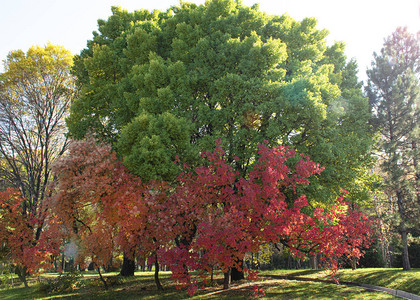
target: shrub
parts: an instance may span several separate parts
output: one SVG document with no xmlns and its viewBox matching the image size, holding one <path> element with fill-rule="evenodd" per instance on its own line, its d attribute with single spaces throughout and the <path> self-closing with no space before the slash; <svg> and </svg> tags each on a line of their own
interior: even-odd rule
<svg viewBox="0 0 420 300">
<path fill-rule="evenodd" d="M 78 280 L 84 276 L 78 271 L 72 271 L 61 275 L 54 279 L 48 279 L 47 281 L 43 282 L 39 285 L 39 291 L 49 293 L 56 293 L 72 291 L 77 287 L 79 287 L 83 284 Z"/>
</svg>

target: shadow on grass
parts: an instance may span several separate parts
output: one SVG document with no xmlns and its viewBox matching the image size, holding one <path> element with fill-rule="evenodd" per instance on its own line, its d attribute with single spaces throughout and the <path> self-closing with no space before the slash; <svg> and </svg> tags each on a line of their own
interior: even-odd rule
<svg viewBox="0 0 420 300">
<path fill-rule="evenodd" d="M 44 297 L 44 294 L 39 292 L 37 287 L 35 286 L 31 286 L 27 288 L 23 286 L 19 287 L 8 288 L 0 290 L 0 299 L 4 300 L 25 299 L 38 299 Z"/>
<path fill-rule="evenodd" d="M 383 293 L 367 291 L 358 287 L 338 285 L 324 282 L 329 280 L 322 274 L 322 270 L 290 270 L 286 273 L 281 271 L 276 274 L 264 274 L 260 276 L 263 281 L 255 282 L 239 282 L 229 290 L 222 290 L 221 277 L 215 278 L 218 283 L 198 292 L 194 299 L 251 299 L 254 286 L 262 287 L 265 291 L 264 299 L 386 299 L 396 299 L 391 296 Z M 23 287 L 17 287 L 6 290 L 0 290 L 0 299 L 4 300 L 25 299 L 84 299 L 88 300 L 105 299 L 125 299 L 129 300 L 140 299 L 189 299 L 185 289 L 177 290 L 168 276 L 163 276 L 162 283 L 165 289 L 161 292 L 157 291 L 152 275 L 144 273 L 140 276 L 136 276 L 122 279 L 117 276 L 108 276 L 109 281 L 115 280 L 115 284 L 111 286 L 109 290 L 105 291 L 99 279 L 87 278 L 81 281 L 82 285 L 78 287 L 72 292 L 67 292 L 52 294 L 41 293 L 35 284 L 27 289 Z M 385 270 L 368 270 L 359 274 L 347 271 L 342 273 L 343 281 L 351 281 L 356 278 L 361 278 L 366 281 L 382 280 L 387 281 L 393 280 L 394 276 L 401 276 L 397 270 Z M 301 281 L 306 275 L 308 281 Z M 296 276 L 300 281 L 290 279 Z"/>
<path fill-rule="evenodd" d="M 319 282 L 294 282 L 292 281 L 284 284 L 271 287 L 266 289 L 266 298 L 275 299 L 348 299 L 394 299 L 394 297 L 390 295 L 376 292 L 372 292 L 354 287 L 348 287 L 331 284 L 327 284 Z"/>
<path fill-rule="evenodd" d="M 331 280 L 326 280 L 312 277 L 310 278 L 300 277 L 303 276 L 317 274 L 321 272 L 323 270 L 319 270 L 307 269 L 308 270 L 303 270 L 289 271 L 285 274 L 265 274 L 259 275 L 259 277 L 264 278 L 282 279 L 286 279 L 290 280 L 297 279 L 302 281 L 306 281 L 327 282 L 331 282 Z"/>
<path fill-rule="evenodd" d="M 378 292 L 372 292 L 356 287 L 351 287 L 336 285 L 327 283 L 292 281 L 294 280 L 282 280 L 278 280 L 256 283 L 259 288 L 263 288 L 265 295 L 259 295 L 264 299 L 355 299 L 395 299 L 393 296 Z M 251 299 L 253 292 L 253 284 L 224 291 L 219 291 L 216 293 L 197 295 L 194 299 Z"/>
<path fill-rule="evenodd" d="M 170 291 L 165 290 L 161 292 L 156 291 L 156 289 L 147 291 L 141 290 L 125 290 L 116 290 L 97 292 L 93 294 L 64 295 L 61 295 L 52 299 L 84 299 L 89 300 L 93 299 L 116 300 L 125 299 L 123 300 L 146 299 L 186 299 L 187 297 L 186 293 L 174 290 Z"/>
<path fill-rule="evenodd" d="M 109 282 L 114 281 L 111 279 L 117 279 L 115 284 L 111 284 L 109 290 L 104 290 L 102 282 L 98 279 L 87 279 L 82 287 L 78 288 L 72 293 L 67 294 L 63 293 L 59 294 L 50 294 L 46 299 L 84 299 L 88 300 L 103 299 L 107 300 L 116 299 L 126 299 L 130 300 L 139 299 L 187 299 L 187 293 L 176 289 L 168 277 L 166 278 L 161 278 L 161 281 L 164 286 L 164 291 L 157 291 L 154 281 L 154 279 L 147 276 L 135 276 L 126 278 L 122 278 L 117 276 L 108 277 Z"/>
<path fill-rule="evenodd" d="M 420 273 L 418 269 L 414 269 L 411 271 L 404 271 L 400 269 L 374 269 L 371 268 L 367 269 L 359 269 L 352 271 L 340 272 L 338 276 L 341 281 L 362 283 L 390 288 L 395 289 L 403 290 L 407 292 L 419 295 L 420 293 Z"/>
</svg>

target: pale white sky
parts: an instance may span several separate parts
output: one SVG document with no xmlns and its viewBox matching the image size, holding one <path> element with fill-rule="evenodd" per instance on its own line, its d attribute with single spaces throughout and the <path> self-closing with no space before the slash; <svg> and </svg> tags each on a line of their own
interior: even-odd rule
<svg viewBox="0 0 420 300">
<path fill-rule="evenodd" d="M 130 11 L 143 8 L 165 10 L 171 6 L 179 4 L 179 0 L 28 0 L 0 0 L 0 60 L 4 60 L 9 51 L 19 49 L 26 51 L 29 47 L 36 44 L 42 46 L 49 42 L 64 46 L 74 54 L 78 54 L 85 46 L 87 41 L 92 38 L 92 31 L 97 30 L 97 19 L 106 19 L 111 13 L 110 7 L 114 4 Z M 365 79 L 365 71 L 372 59 L 372 52 L 380 50 L 384 38 L 389 35 L 399 26 L 407 26 L 412 33 L 420 31 L 420 0 L 354 0 L 350 1 L 330 0 L 243 0 L 244 4 L 250 6 L 255 3 L 260 3 L 260 10 L 273 14 L 280 15 L 287 13 L 296 20 L 300 20 L 305 17 L 315 17 L 319 20 L 318 29 L 328 29 L 330 33 L 328 41 L 340 40 L 346 42 L 346 53 L 349 58 L 354 58 L 358 61 L 361 79 Z M 204 0 L 190 0 L 195 3 L 204 3 Z"/>
</svg>

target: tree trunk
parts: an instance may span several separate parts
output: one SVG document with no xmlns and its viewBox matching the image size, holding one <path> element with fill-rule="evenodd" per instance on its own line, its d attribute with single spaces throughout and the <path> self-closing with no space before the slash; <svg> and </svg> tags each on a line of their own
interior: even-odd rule
<svg viewBox="0 0 420 300">
<path fill-rule="evenodd" d="M 287 268 L 285 269 L 289 269 L 289 270 L 293 268 L 292 263 L 292 257 L 289 253 L 288 255 L 287 260 Z"/>
<path fill-rule="evenodd" d="M 401 217 L 401 222 L 400 227 L 402 242 L 403 247 L 402 258 L 403 266 L 403 270 L 407 271 L 411 270 L 409 259 L 408 249 L 407 236 L 407 229 L 405 223 L 405 212 L 403 204 L 403 194 L 401 190 L 397 190 L 397 200 L 399 211 L 399 213 Z"/>
<path fill-rule="evenodd" d="M 105 268 L 105 270 L 107 273 L 112 272 L 113 266 L 113 258 L 111 257 L 107 265 L 103 267 Z"/>
<path fill-rule="evenodd" d="M 98 273 L 100 277 L 100 280 L 103 282 L 105 290 L 108 290 L 108 286 L 106 281 L 103 277 L 100 271 L 100 266 L 98 266 L 97 269 Z"/>
<path fill-rule="evenodd" d="M 240 260 L 239 263 L 239 268 L 242 270 L 240 270 L 237 268 L 236 267 L 231 269 L 231 281 L 237 281 L 241 280 L 245 278 L 243 270 L 243 264 L 244 264 L 243 260 Z"/>
<path fill-rule="evenodd" d="M 15 269 L 13 270 L 12 266 L 10 270 L 11 284 L 12 289 L 14 286 L 13 274 L 15 271 Z"/>
<path fill-rule="evenodd" d="M 318 269 L 317 255 L 314 255 L 310 256 L 310 263 L 311 269 L 316 269 L 314 270 Z"/>
<path fill-rule="evenodd" d="M 416 196 L 417 196 L 417 201 L 420 206 L 420 172 L 418 166 L 418 154 L 417 145 L 416 141 L 412 141 L 413 161 L 413 166 L 415 173 L 415 184 L 414 184 Z"/>
<path fill-rule="evenodd" d="M 352 270 L 356 270 L 357 266 L 357 259 L 354 257 L 352 257 L 350 262 Z"/>
<path fill-rule="evenodd" d="M 163 290 L 163 288 L 160 282 L 159 277 L 159 266 L 160 268 L 157 255 L 156 253 L 155 258 L 155 272 L 154 277 L 156 286 L 159 291 Z"/>
<path fill-rule="evenodd" d="M 407 231 L 404 224 L 404 226 L 401 230 L 401 234 L 403 246 L 402 260 L 403 264 L 403 270 L 408 271 L 412 270 L 411 269 L 411 266 L 410 266 L 408 250 L 407 237 Z"/>
<path fill-rule="evenodd" d="M 229 289 L 229 287 L 231 279 L 231 269 L 229 269 L 228 272 L 224 273 L 223 289 Z"/>
<path fill-rule="evenodd" d="M 27 276 L 27 268 L 25 267 L 17 267 L 15 270 L 15 271 L 19 278 L 23 283 L 26 288 L 28 287 Z"/>
<path fill-rule="evenodd" d="M 58 268 L 57 257 L 55 254 L 53 257 L 52 255 L 54 270 L 54 272 L 58 272 Z"/>
<path fill-rule="evenodd" d="M 244 273 L 244 272 L 239 270 L 236 268 L 232 268 L 231 273 L 231 281 L 237 281 L 241 280 L 245 278 Z"/>
<path fill-rule="evenodd" d="M 135 262 L 132 258 L 131 260 L 124 252 L 123 259 L 123 264 L 120 273 L 120 275 L 125 277 L 134 276 L 135 268 Z"/>
<path fill-rule="evenodd" d="M 377 199 L 376 192 L 373 197 L 374 201 L 374 207 L 377 219 L 378 221 L 379 219 L 379 228 L 380 230 L 379 243 L 381 250 L 382 257 L 384 258 L 387 267 L 390 267 L 388 258 L 387 251 L 388 245 L 385 236 L 383 228 L 383 223 L 381 219 L 379 208 L 377 203 Z"/>
<path fill-rule="evenodd" d="M 69 272 L 74 271 L 75 267 L 74 266 L 74 258 L 72 258 L 67 262 L 65 262 L 64 269 L 65 272 Z"/>
<path fill-rule="evenodd" d="M 62 252 L 61 267 L 60 274 L 64 272 L 65 270 L 65 254 L 63 250 Z"/>
<path fill-rule="evenodd" d="M 232 268 L 230 272 L 230 277 L 231 281 L 238 281 L 244 279 L 245 279 L 245 275 L 243 270 L 244 268 L 244 261 L 243 259 L 239 260 L 238 258 L 238 264 L 239 264 L 238 268 Z"/>
</svg>

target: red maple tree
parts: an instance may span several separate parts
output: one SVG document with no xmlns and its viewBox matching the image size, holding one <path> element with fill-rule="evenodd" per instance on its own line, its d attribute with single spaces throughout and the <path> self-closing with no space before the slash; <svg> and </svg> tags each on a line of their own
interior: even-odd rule
<svg viewBox="0 0 420 300">
<path fill-rule="evenodd" d="M 229 271 L 233 268 L 243 270 L 242 262 L 246 252 L 256 252 L 263 243 L 284 244 L 297 256 L 322 254 L 325 264 L 334 271 L 338 270 L 340 257 L 359 258 L 362 253 L 361 249 L 369 245 L 372 233 L 366 216 L 352 209 L 340 197 L 335 205 L 325 212 L 320 208 L 310 209 L 305 195 L 296 195 L 297 185 L 308 185 L 310 177 L 324 169 L 303 155 L 295 164 L 293 169 L 288 166 L 295 156 L 295 151 L 282 146 L 270 148 L 263 143 L 259 148 L 259 159 L 247 178 L 242 177 L 224 160 L 224 153 L 219 145 L 213 153 L 204 153 L 206 164 L 193 170 L 187 169 L 179 176 L 175 192 L 171 196 L 167 203 L 170 207 L 173 223 L 170 227 L 175 235 L 175 243 L 167 245 L 161 250 L 165 263 L 170 265 L 174 279 L 181 285 L 189 285 L 192 292 L 197 289 L 189 274 L 189 270 L 201 269 L 203 274 L 210 274 L 215 265 L 225 273 L 225 287 L 228 286 Z"/>
<path fill-rule="evenodd" d="M 90 257 L 97 267 L 109 264 L 117 249 L 118 224 L 120 220 L 117 207 L 119 203 L 116 199 L 123 200 L 134 182 L 123 166 L 118 161 L 115 154 L 109 145 L 98 143 L 91 137 L 83 141 L 75 141 L 70 145 L 67 155 L 55 163 L 52 170 L 55 177 L 54 184 L 50 187 L 52 196 L 47 201 L 50 214 L 58 219 L 61 226 L 57 233 L 65 244 L 71 245 L 73 249 L 72 258 L 79 264 L 84 264 L 86 257 Z"/>
<path fill-rule="evenodd" d="M 363 253 L 362 249 L 369 245 L 372 234 L 367 217 L 350 206 L 341 196 L 329 210 L 309 207 L 306 195 L 298 195 L 299 185 L 308 185 L 310 177 L 321 172 L 323 168 L 305 156 L 297 157 L 295 151 L 286 147 L 269 147 L 265 144 L 259 145 L 258 159 L 247 177 L 241 177 L 226 160 L 224 150 L 217 144 L 215 151 L 203 153 L 203 165 L 194 169 L 185 166 L 175 183 L 170 184 L 162 181 L 143 182 L 131 174 L 117 159 L 110 146 L 99 144 L 91 137 L 85 141 L 74 142 L 67 157 L 55 165 L 54 170 L 57 178 L 50 204 L 68 235 L 66 239 L 76 239 L 79 246 L 80 259 L 91 256 L 98 266 L 107 263 L 115 252 L 121 251 L 156 264 L 156 285 L 161 288 L 158 278 L 159 262 L 169 265 L 174 280 L 181 286 L 188 286 L 191 296 L 197 290 L 197 280 L 191 277 L 190 270 L 199 270 L 202 277 L 206 277 L 216 266 L 225 273 L 225 287 L 228 287 L 229 272 L 233 268 L 244 270 L 242 262 L 246 253 L 258 251 L 262 243 L 284 244 L 295 256 L 321 254 L 325 265 L 334 271 L 338 269 L 342 258 L 359 258 Z"/>
<path fill-rule="evenodd" d="M 37 240 L 34 238 L 36 234 L 36 229 L 41 222 L 45 222 L 45 217 L 31 212 L 24 214 L 22 210 L 23 199 L 19 190 L 13 188 L 9 188 L 5 191 L 0 193 L 0 244 L 4 251 L 15 267 L 19 269 L 17 273 L 25 286 L 28 286 L 26 275 L 32 274 L 36 274 L 41 268 L 45 268 L 49 266 L 49 258 L 53 253 L 50 247 L 51 237 L 46 235 Z"/>
</svg>

